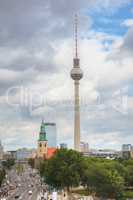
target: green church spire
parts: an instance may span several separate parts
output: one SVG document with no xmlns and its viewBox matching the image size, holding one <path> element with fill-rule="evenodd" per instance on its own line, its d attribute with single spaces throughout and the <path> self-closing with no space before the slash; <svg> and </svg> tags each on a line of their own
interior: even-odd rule
<svg viewBox="0 0 133 200">
<path fill-rule="evenodd" d="M 45 124 L 43 120 L 42 121 L 40 129 L 39 137 L 39 141 L 47 141 L 46 137 Z"/>
</svg>

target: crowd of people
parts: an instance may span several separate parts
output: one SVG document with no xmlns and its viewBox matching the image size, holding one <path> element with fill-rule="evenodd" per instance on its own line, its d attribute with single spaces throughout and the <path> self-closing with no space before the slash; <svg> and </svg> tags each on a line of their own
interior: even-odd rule
<svg viewBox="0 0 133 200">
<path fill-rule="evenodd" d="M 38 200 L 65 200 L 69 199 L 67 198 L 67 194 L 65 192 L 59 193 L 56 191 L 51 191 L 53 192 L 47 191 L 49 190 L 45 188 L 44 190 L 43 188 L 39 196 Z"/>
</svg>

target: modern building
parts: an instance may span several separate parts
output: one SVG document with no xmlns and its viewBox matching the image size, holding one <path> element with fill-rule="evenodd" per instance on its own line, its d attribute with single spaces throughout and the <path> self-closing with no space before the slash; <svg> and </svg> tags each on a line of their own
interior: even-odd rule
<svg viewBox="0 0 133 200">
<path fill-rule="evenodd" d="M 8 152 L 4 152 L 3 159 L 4 160 L 12 159 L 12 157 L 11 153 L 7 151 Z"/>
<path fill-rule="evenodd" d="M 47 135 L 48 146 L 51 147 L 52 147 L 56 148 L 57 146 L 57 135 L 56 124 L 55 123 L 51 123 L 47 122 L 47 124 L 45 121 L 45 128 Z"/>
<path fill-rule="evenodd" d="M 35 149 L 31 149 L 23 148 L 22 149 L 18 149 L 16 152 L 16 160 L 20 161 L 25 160 L 29 160 L 27 159 L 32 158 L 35 151 Z M 13 156 L 14 155 L 15 157 L 15 154 L 11 153 L 13 154 L 9 153 Z"/>
<path fill-rule="evenodd" d="M 89 152 L 89 144 L 84 142 L 80 142 L 80 151 L 83 152 Z"/>
<path fill-rule="evenodd" d="M 132 145 L 130 144 L 123 144 L 122 147 L 122 151 L 125 151 L 123 152 L 127 151 L 131 151 L 132 149 Z"/>
<path fill-rule="evenodd" d="M 77 28 L 78 23 L 77 14 L 75 17 L 75 56 L 73 60 L 73 67 L 70 74 L 72 79 L 74 80 L 74 90 L 75 96 L 74 100 L 75 98 L 74 109 L 74 149 L 78 151 L 80 151 L 80 102 L 79 87 L 79 83 L 83 76 L 83 73 L 81 69 L 80 68 L 80 60 L 78 56 L 78 42 L 77 31 L 78 33 Z"/>
<path fill-rule="evenodd" d="M 120 153 L 119 151 L 102 149 L 103 150 L 99 149 L 101 150 L 89 150 L 89 152 L 84 152 L 83 155 L 87 157 L 91 157 L 102 158 L 112 159 L 119 158 L 121 154 Z"/>
<path fill-rule="evenodd" d="M 122 157 L 126 159 L 133 158 L 133 146 L 130 144 L 123 144 L 122 147 Z"/>
<path fill-rule="evenodd" d="M 61 143 L 60 145 L 60 149 L 67 149 L 68 148 L 66 143 Z"/>
<path fill-rule="evenodd" d="M 8 153 L 10 153 L 11 158 L 17 160 L 17 151 L 8 151 Z"/>
<path fill-rule="evenodd" d="M 4 151 L 1 141 L 0 142 L 0 160 L 2 160 L 4 155 Z"/>
</svg>

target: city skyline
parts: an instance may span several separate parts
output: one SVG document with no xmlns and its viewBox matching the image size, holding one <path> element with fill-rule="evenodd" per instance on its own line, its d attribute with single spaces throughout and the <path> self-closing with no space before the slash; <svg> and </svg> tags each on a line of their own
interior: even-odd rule
<svg viewBox="0 0 133 200">
<path fill-rule="evenodd" d="M 59 0 L 57 5 L 56 0 L 50 1 L 28 1 L 24 0 L 20 3 L 16 0 L 10 2 L 6 0 L 0 0 L 0 22 L 1 26 L 0 39 L 1 43 L 0 54 L 0 138 L 5 149 L 9 149 L 23 147 L 32 147 L 36 146 L 36 140 L 38 136 L 38 131 L 41 120 L 44 116 L 46 121 L 51 121 L 57 123 L 58 144 L 65 142 L 69 147 L 73 147 L 73 92 L 72 81 L 69 75 L 71 69 L 73 56 L 74 52 L 73 47 L 73 19 L 74 13 L 78 13 L 80 21 L 80 25 L 79 52 L 81 60 L 81 66 L 85 74 L 84 78 L 81 82 L 81 131 L 81 141 L 87 141 L 91 147 L 104 148 L 114 148 L 119 149 L 123 143 L 130 143 L 133 139 L 132 131 L 133 127 L 132 121 L 133 115 L 133 97 L 132 82 L 133 78 L 132 61 L 133 42 L 132 38 L 133 28 L 133 4 L 131 0 L 105 1 L 107 0 L 89 1 L 73 0 L 70 7 L 66 1 Z M 20 101 L 21 93 L 24 89 L 24 101 Z M 31 99 L 32 96 L 32 101 L 26 101 L 25 98 Z M 14 90 L 8 90 L 14 88 Z M 19 103 L 19 106 L 15 105 Z"/>
</svg>

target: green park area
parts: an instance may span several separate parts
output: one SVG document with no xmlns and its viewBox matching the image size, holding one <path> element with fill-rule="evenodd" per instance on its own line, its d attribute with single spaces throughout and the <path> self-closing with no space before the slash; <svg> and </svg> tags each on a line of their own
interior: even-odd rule
<svg viewBox="0 0 133 200">
<path fill-rule="evenodd" d="M 123 200 L 129 198 L 133 198 L 133 160 L 124 160 L 120 159 L 112 160 L 98 158 L 94 158 L 84 157 L 79 153 L 75 151 L 71 150 L 62 149 L 57 151 L 57 152 L 52 158 L 41 163 L 39 168 L 40 174 L 43 180 L 50 186 L 57 189 L 65 189 L 70 193 L 74 192 L 79 193 L 84 195 L 88 195 L 90 194 L 94 196 L 101 197 L 107 199 L 107 198 L 119 200 Z"/>
</svg>

